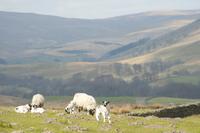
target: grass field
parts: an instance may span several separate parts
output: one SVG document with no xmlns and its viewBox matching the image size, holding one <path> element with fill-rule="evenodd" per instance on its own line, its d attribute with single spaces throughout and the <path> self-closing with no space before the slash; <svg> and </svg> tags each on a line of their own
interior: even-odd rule
<svg viewBox="0 0 200 133">
<path fill-rule="evenodd" d="M 174 77 L 167 79 L 170 81 L 172 81 L 178 83 L 190 83 L 194 85 L 198 85 L 200 81 L 200 76 L 177 76 L 179 77 Z"/>
<path fill-rule="evenodd" d="M 125 114 L 115 115 L 117 114 L 111 114 L 111 118 L 112 122 L 111 124 L 103 123 L 101 119 L 100 123 L 96 121 L 94 116 L 89 116 L 83 113 L 79 114 L 75 114 L 71 115 L 66 113 L 62 110 L 58 110 L 47 109 L 46 113 L 40 114 L 33 114 L 29 113 L 25 114 L 21 114 L 15 113 L 13 107 L 0 107 L 0 133 L 41 133 L 65 133 L 69 132 L 70 133 L 76 132 L 97 133 L 107 132 L 110 133 L 200 133 L 200 115 L 197 115 L 181 119 L 182 118 L 159 118 L 150 116 L 148 117 L 137 117 L 129 116 Z"/>
<path fill-rule="evenodd" d="M 73 98 L 69 96 L 67 97 L 65 96 L 61 97 L 55 96 L 46 97 L 46 102 L 45 106 L 46 112 L 42 114 L 31 114 L 33 113 L 19 114 L 14 111 L 14 107 L 15 103 L 11 104 L 13 106 L 0 105 L 0 133 L 60 133 L 64 133 L 68 132 L 71 133 L 75 132 L 98 133 L 106 132 L 111 133 L 200 133 L 200 115 L 196 115 L 184 118 L 160 118 L 151 116 L 147 117 L 139 117 L 129 116 L 125 113 L 132 112 L 136 112 L 138 113 L 155 110 L 157 106 L 151 106 L 157 104 L 163 104 L 165 105 L 170 103 L 179 104 L 198 102 L 198 99 L 193 100 L 189 99 L 171 98 L 166 97 L 152 98 L 143 98 L 131 97 L 96 97 L 98 104 L 103 100 L 107 100 L 111 101 L 112 105 L 111 112 L 111 117 L 112 123 L 110 124 L 102 122 L 102 118 L 100 122 L 96 121 L 94 116 L 89 116 L 84 113 L 76 114 L 68 114 L 64 112 L 64 108 L 67 104 L 67 102 Z M 138 106 L 140 105 L 135 103 L 139 100 L 145 101 L 146 104 L 142 106 Z M 16 100 L 12 102 L 17 102 Z"/>
</svg>

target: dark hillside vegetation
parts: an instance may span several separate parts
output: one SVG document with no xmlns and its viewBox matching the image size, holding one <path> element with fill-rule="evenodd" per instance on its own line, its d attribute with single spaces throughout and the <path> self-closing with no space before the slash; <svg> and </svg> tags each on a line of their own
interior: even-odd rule
<svg viewBox="0 0 200 133">
<path fill-rule="evenodd" d="M 183 63 L 178 61 L 174 62 L 163 62 L 158 60 L 154 62 L 142 64 L 126 65 L 118 63 L 112 65 L 113 67 L 109 73 L 103 70 L 107 70 L 107 67 L 103 68 L 100 67 L 91 71 L 74 73 L 72 76 L 66 79 L 60 78 L 52 78 L 43 76 L 25 75 L 18 76 L 16 75 L 0 74 L 0 94 L 4 95 L 8 95 L 24 97 L 29 97 L 36 93 L 41 93 L 48 96 L 70 96 L 77 92 L 85 92 L 91 94 L 95 96 L 127 96 L 148 97 L 152 97 L 163 96 L 170 97 L 193 98 L 200 98 L 200 81 L 195 81 L 195 85 L 192 81 L 185 82 L 184 78 L 180 80 L 176 79 L 179 77 L 185 77 L 186 75 L 195 78 L 197 71 L 195 74 L 188 71 L 182 71 L 175 72 L 162 79 L 159 76 L 159 74 L 178 64 L 182 64 Z M 125 72 L 129 71 L 128 76 L 132 78 L 131 80 L 126 80 L 121 77 L 126 77 Z M 92 75 L 88 75 L 88 73 L 92 73 Z M 163 82 L 164 80 L 164 84 L 159 84 Z"/>
</svg>

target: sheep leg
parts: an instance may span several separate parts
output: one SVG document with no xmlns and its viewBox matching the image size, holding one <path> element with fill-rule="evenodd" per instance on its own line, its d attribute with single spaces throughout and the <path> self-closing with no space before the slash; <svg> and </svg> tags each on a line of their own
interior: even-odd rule
<svg viewBox="0 0 200 133">
<path fill-rule="evenodd" d="M 109 125 L 111 122 L 109 114 L 107 118 L 108 118 Z"/>
<path fill-rule="evenodd" d="M 102 114 L 104 121 L 105 123 L 106 121 L 106 114 L 104 113 Z"/>
<path fill-rule="evenodd" d="M 96 120 L 99 121 L 99 113 L 96 113 Z"/>
</svg>

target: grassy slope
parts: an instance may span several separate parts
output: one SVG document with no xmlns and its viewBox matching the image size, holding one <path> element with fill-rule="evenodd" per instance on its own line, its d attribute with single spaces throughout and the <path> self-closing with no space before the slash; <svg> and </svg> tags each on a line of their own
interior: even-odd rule
<svg viewBox="0 0 200 133">
<path fill-rule="evenodd" d="M 0 73 L 4 73 L 9 75 L 18 76 L 25 76 L 32 75 L 43 76 L 47 78 L 61 78 L 65 79 L 71 77 L 73 74 L 84 71 L 88 71 L 92 69 L 94 69 L 95 63 L 79 62 L 75 62 L 77 63 L 42 63 L 28 64 L 10 65 L 0 65 Z"/>
<path fill-rule="evenodd" d="M 165 80 L 165 82 L 170 81 L 185 83 L 191 83 L 197 85 L 200 80 L 199 81 L 199 76 L 180 76 L 171 78 L 167 78 L 167 74 L 171 74 L 176 71 L 182 71 L 187 70 L 191 72 L 199 71 L 200 67 L 200 61 L 199 63 L 200 55 L 200 30 L 196 30 L 183 39 L 167 47 L 162 48 L 154 51 L 150 53 L 145 54 L 141 56 L 136 57 L 127 59 L 120 61 L 120 63 L 131 64 L 139 64 L 153 61 L 154 60 L 159 59 L 163 61 L 172 61 L 179 60 L 185 63 L 178 65 L 172 67 L 164 72 L 160 73 L 159 76 L 162 81 Z M 159 83 L 160 80 L 156 83 L 159 84 L 162 82 Z"/>
<path fill-rule="evenodd" d="M 200 81 L 200 76 L 177 76 L 179 77 L 175 77 L 167 78 L 167 79 L 169 82 L 172 81 L 176 83 L 192 83 L 194 85 L 198 85 L 198 84 Z"/>
<path fill-rule="evenodd" d="M 43 76 L 49 78 L 61 78 L 66 79 L 70 78 L 73 74 L 81 72 L 84 72 L 85 75 L 90 76 L 92 75 L 93 77 L 97 76 L 98 72 L 94 70 L 100 70 L 99 74 L 100 73 L 101 75 L 105 71 L 107 72 L 105 73 L 113 74 L 115 77 L 116 72 L 113 71 L 111 63 L 95 63 L 80 62 L 76 63 L 38 63 L 32 64 L 10 65 L 0 65 L 0 73 L 4 73 L 16 76 L 25 75 L 36 75 Z M 164 61 L 174 60 L 179 59 L 185 62 L 185 64 L 173 67 L 174 68 L 168 71 L 174 71 L 182 69 L 188 69 L 199 70 L 200 66 L 199 57 L 200 59 L 200 53 L 199 55 L 200 47 L 200 31 L 198 30 L 197 30 L 178 42 L 168 47 L 162 48 L 151 53 L 146 54 L 141 56 L 120 61 L 120 63 L 134 64 L 138 64 L 148 62 L 156 59 L 160 59 Z M 123 77 L 120 74 L 120 78 L 122 78 L 126 79 L 129 76 Z M 162 74 L 165 75 L 165 73 Z"/>
<path fill-rule="evenodd" d="M 200 121 L 200 115 L 193 116 L 182 119 L 164 119 L 153 117 L 141 118 L 143 117 L 132 117 L 125 115 L 117 115 L 111 114 L 112 124 L 106 124 L 101 121 L 96 123 L 95 117 L 90 116 L 81 114 L 71 115 L 67 114 L 60 110 L 49 110 L 41 115 L 28 113 L 26 114 L 18 114 L 14 112 L 12 107 L 0 107 L 0 131 L 6 133 L 14 131 L 33 132 L 31 133 L 46 132 L 60 133 L 69 132 L 86 132 L 90 133 L 113 132 L 121 132 L 132 133 L 133 131 L 136 133 L 152 133 L 175 132 L 181 132 L 200 133 L 200 126 L 199 128 Z"/>
<path fill-rule="evenodd" d="M 180 59 L 186 61 L 191 61 L 191 59 L 198 60 L 200 56 L 199 52 L 200 48 L 200 42 L 199 44 L 200 38 L 200 34 L 198 33 L 195 35 L 190 36 L 176 43 L 171 46 L 165 47 L 150 53 L 142 55 L 142 56 L 135 57 L 127 59 L 120 61 L 121 63 L 134 64 L 138 64 L 142 63 L 149 62 L 156 59 L 162 59 L 163 61 Z"/>
</svg>

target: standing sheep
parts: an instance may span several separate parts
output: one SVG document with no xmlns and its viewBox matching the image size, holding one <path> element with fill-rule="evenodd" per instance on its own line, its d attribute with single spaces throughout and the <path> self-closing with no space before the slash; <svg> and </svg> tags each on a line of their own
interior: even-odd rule
<svg viewBox="0 0 200 133">
<path fill-rule="evenodd" d="M 43 95 L 39 94 L 35 94 L 32 99 L 31 105 L 33 105 L 31 106 L 35 108 L 42 107 L 44 106 L 44 102 L 45 100 Z"/>
<path fill-rule="evenodd" d="M 65 109 L 66 112 L 69 113 L 74 113 L 72 112 L 76 109 L 78 109 L 80 113 L 81 109 L 82 110 L 89 112 L 89 114 L 94 115 L 96 106 L 96 101 L 94 97 L 85 93 L 76 93 L 74 96 L 73 100 L 71 101 L 70 102 L 66 108 Z"/>
<path fill-rule="evenodd" d="M 103 101 L 103 105 L 100 105 L 96 107 L 96 112 L 95 117 L 96 115 L 96 120 L 99 121 L 100 114 L 101 115 L 103 116 L 103 120 L 105 123 L 106 119 L 107 119 L 109 123 L 111 123 L 110 116 L 110 112 L 109 114 L 110 110 L 108 104 L 111 102 L 108 101 Z"/>
</svg>

